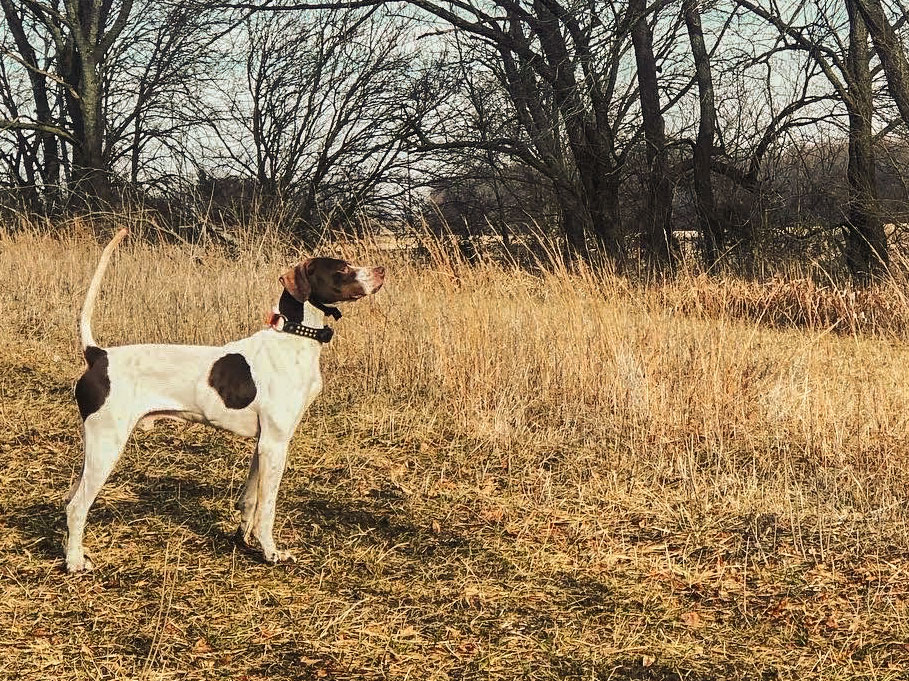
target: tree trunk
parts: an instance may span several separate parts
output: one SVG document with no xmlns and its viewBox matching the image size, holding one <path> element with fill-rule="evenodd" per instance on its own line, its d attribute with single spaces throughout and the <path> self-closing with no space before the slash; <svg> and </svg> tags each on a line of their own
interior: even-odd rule
<svg viewBox="0 0 909 681">
<path fill-rule="evenodd" d="M 74 140 L 72 152 L 71 191 L 76 205 L 88 208 L 93 208 L 105 205 L 111 197 L 109 172 L 104 163 L 103 152 L 102 89 L 96 66 L 91 58 L 86 58 L 71 39 L 59 60 L 58 69 L 67 86 L 66 107 Z"/>
<path fill-rule="evenodd" d="M 875 176 L 872 123 L 873 105 L 872 80 L 869 67 L 870 53 L 867 28 L 853 1 L 847 0 L 846 5 L 850 22 L 850 41 L 846 64 L 850 86 L 847 104 L 849 123 L 849 156 L 847 172 L 849 195 L 845 233 L 845 259 L 850 272 L 857 281 L 866 283 L 884 274 L 888 266 L 887 240 L 877 208 L 877 190 Z"/>
<path fill-rule="evenodd" d="M 601 249 L 616 265 L 620 265 L 625 255 L 625 248 L 622 237 L 622 226 L 619 201 L 620 179 L 618 170 L 611 165 L 600 164 L 592 178 L 595 182 L 588 196 L 588 203 L 591 213 L 592 229 Z"/>
<path fill-rule="evenodd" d="M 657 264 L 665 264 L 670 260 L 672 187 L 667 175 L 668 166 L 665 133 L 665 125 L 660 105 L 656 63 L 653 50 L 653 36 L 646 18 L 646 0 L 629 0 L 628 11 L 634 19 L 631 29 L 632 41 L 635 55 L 648 168 L 648 200 L 644 212 L 642 243 L 644 254 Z"/>
<path fill-rule="evenodd" d="M 604 254 L 617 262 L 623 256 L 618 203 L 618 174 L 614 164 L 614 156 L 608 130 L 601 130 L 586 110 L 578 83 L 575 77 L 573 62 L 567 49 L 565 36 L 560 32 L 560 23 L 544 0 L 533 0 L 534 10 L 540 20 L 536 27 L 547 61 L 555 66 L 552 81 L 553 98 L 564 123 L 567 139 L 579 180 L 581 199 L 589 218 L 590 228 Z M 581 255 L 588 255 L 585 243 Z"/>
<path fill-rule="evenodd" d="M 81 127 L 80 144 L 73 152 L 73 175 L 75 190 L 78 194 L 88 199 L 90 204 L 104 206 L 113 198 L 111 176 L 103 155 L 104 127 L 102 108 L 102 88 L 96 65 L 90 60 L 83 58 L 81 71 L 80 108 Z"/>
<path fill-rule="evenodd" d="M 58 48 L 58 71 L 66 86 L 66 108 L 71 124 L 73 141 L 71 182 L 76 204 L 91 208 L 108 205 L 113 197 L 112 173 L 104 153 L 105 127 L 102 104 L 104 95 L 101 68 L 107 54 L 125 26 L 132 8 L 132 0 L 122 0 L 113 24 L 107 25 L 114 4 L 108 0 L 75 0 L 65 3 L 66 13 L 65 22 L 70 33 L 64 38 L 60 33 Z"/>
<path fill-rule="evenodd" d="M 889 92 L 896 103 L 904 122 L 909 126 L 909 62 L 900 39 L 886 18 L 880 0 L 853 0 L 853 6 L 861 15 L 873 41 L 887 80 Z"/>
<path fill-rule="evenodd" d="M 572 197 L 559 195 L 561 232 L 564 236 L 564 243 L 563 256 L 566 263 L 571 263 L 580 255 L 587 255 L 586 237 L 589 227 L 589 221 L 582 206 Z"/>
<path fill-rule="evenodd" d="M 705 261 L 708 267 L 714 265 L 720 257 L 725 244 L 725 230 L 717 215 L 711 175 L 711 170 L 716 122 L 716 114 L 713 85 L 708 53 L 705 44 L 697 0 L 683 0 L 682 7 L 695 67 L 699 94 L 699 125 L 693 153 L 693 182 Z"/>
</svg>

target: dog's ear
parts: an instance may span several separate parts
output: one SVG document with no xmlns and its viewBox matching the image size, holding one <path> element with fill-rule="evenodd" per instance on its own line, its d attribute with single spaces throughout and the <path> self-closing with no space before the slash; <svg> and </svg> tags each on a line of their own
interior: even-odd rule
<svg viewBox="0 0 909 681">
<path fill-rule="evenodd" d="M 311 291 L 308 272 L 312 259 L 310 258 L 290 269 L 280 276 L 279 280 L 289 294 L 300 303 L 305 303 L 309 298 Z"/>
</svg>

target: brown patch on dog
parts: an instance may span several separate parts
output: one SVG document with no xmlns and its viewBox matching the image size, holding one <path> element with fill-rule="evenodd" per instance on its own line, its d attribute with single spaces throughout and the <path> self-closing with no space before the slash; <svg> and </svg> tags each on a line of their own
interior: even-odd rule
<svg viewBox="0 0 909 681">
<path fill-rule="evenodd" d="M 226 407 L 233 409 L 243 409 L 253 402 L 257 393 L 257 388 L 252 378 L 250 366 L 243 355 L 238 353 L 230 353 L 215 361 L 209 375 L 208 383 L 220 396 Z"/>
<path fill-rule="evenodd" d="M 311 288 L 307 268 L 314 259 L 308 259 L 288 270 L 278 278 L 279 280 L 289 294 L 300 303 L 306 302 L 310 298 Z"/>
<path fill-rule="evenodd" d="M 324 304 L 357 300 L 367 294 L 357 276 L 357 270 L 344 260 L 320 257 L 308 259 L 283 274 L 280 279 L 286 290 L 299 302 L 311 301 Z"/>
<path fill-rule="evenodd" d="M 110 382 L 108 372 L 109 362 L 106 350 L 93 346 L 88 346 L 83 353 L 88 367 L 75 385 L 75 396 L 81 417 L 83 421 L 92 414 L 98 411 L 105 402 L 110 392 Z"/>
<path fill-rule="evenodd" d="M 304 311 L 303 304 L 297 300 L 286 290 L 282 292 L 278 305 L 278 312 L 289 322 L 302 322 L 304 315 Z"/>
</svg>

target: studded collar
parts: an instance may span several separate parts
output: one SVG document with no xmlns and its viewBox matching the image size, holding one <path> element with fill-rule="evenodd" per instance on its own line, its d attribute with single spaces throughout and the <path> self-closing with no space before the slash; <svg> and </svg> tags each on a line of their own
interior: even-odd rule
<svg viewBox="0 0 909 681">
<path fill-rule="evenodd" d="M 294 322 L 288 321 L 286 317 L 278 313 L 272 313 L 268 321 L 268 325 L 277 331 L 315 340 L 323 344 L 327 343 L 333 338 L 333 328 L 326 326 L 319 328 L 305 325 L 301 322 Z"/>
</svg>

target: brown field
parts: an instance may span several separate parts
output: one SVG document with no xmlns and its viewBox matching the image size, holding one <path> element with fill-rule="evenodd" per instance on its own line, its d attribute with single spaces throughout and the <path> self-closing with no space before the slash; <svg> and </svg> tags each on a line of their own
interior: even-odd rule
<svg viewBox="0 0 909 681">
<path fill-rule="evenodd" d="M 375 300 L 349 306 L 322 358 L 326 390 L 300 425 L 279 499 L 276 535 L 298 558 L 296 565 L 268 567 L 230 541 L 239 514 L 232 508 L 245 474 L 251 443 L 201 426 L 164 425 L 135 435 L 89 517 L 86 545 L 98 568 L 91 576 L 69 577 L 62 571 L 63 497 L 81 462 L 79 418 L 70 390 L 81 372 L 76 317 L 101 245 L 89 232 L 70 227 L 57 239 L 32 231 L 0 235 L 0 553 L 0 678 L 47 679 L 802 679 L 906 679 L 909 666 L 909 388 L 909 307 L 898 283 L 858 293 L 796 277 L 757 283 L 685 274 L 668 283 L 643 286 L 594 270 L 529 270 L 485 260 L 469 268 L 437 243 L 422 261 L 361 242 L 322 249 L 389 267 L 390 281 Z M 95 336 L 106 345 L 143 341 L 219 343 L 256 330 L 279 292 L 276 275 L 299 254 L 280 251 L 273 238 L 244 238 L 236 247 L 149 245 L 138 236 L 125 243 L 109 270 L 95 318 Z"/>
</svg>

